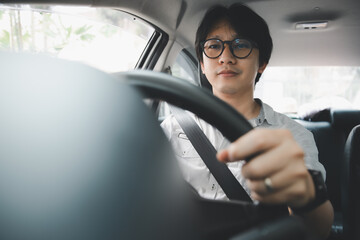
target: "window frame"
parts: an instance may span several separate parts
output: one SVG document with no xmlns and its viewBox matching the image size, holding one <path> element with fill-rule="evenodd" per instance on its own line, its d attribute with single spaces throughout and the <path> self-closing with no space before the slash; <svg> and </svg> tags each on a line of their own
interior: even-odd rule
<svg viewBox="0 0 360 240">
<path fill-rule="evenodd" d="M 145 20 L 141 18 L 140 19 L 148 24 L 152 27 L 154 28 L 154 30 L 153 34 L 149 40 L 138 60 L 137 64 L 136 64 L 134 69 L 142 69 L 153 70 L 163 51 L 167 45 L 169 41 L 169 35 L 158 27 Z M 129 14 L 135 17 L 139 18 L 138 16 L 128 13 Z M 128 12 L 123 11 L 126 13 Z"/>
</svg>

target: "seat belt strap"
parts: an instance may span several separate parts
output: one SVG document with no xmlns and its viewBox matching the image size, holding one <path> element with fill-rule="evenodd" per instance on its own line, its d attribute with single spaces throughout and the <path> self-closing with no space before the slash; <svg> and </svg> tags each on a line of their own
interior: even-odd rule
<svg viewBox="0 0 360 240">
<path fill-rule="evenodd" d="M 252 200 L 239 182 L 234 176 L 229 169 L 225 163 L 222 163 L 217 160 L 216 155 L 217 151 L 216 150 L 204 133 L 192 117 L 183 110 L 178 108 L 174 106 L 170 106 L 171 110 L 175 118 L 192 144 L 195 149 L 198 153 L 218 183 L 221 187 L 228 198 L 232 200 L 238 200 L 243 201 L 252 202 Z"/>
</svg>

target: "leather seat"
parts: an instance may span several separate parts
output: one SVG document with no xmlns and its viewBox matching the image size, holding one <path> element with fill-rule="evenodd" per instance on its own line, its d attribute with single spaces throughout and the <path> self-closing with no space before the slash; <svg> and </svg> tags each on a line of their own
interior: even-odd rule
<svg viewBox="0 0 360 240">
<path fill-rule="evenodd" d="M 345 239 L 360 239 L 360 195 L 359 187 L 360 183 L 360 125 L 358 125 L 352 129 L 345 144 L 343 164 L 342 175 L 342 199 L 343 221 L 343 230 Z"/>
<path fill-rule="evenodd" d="M 306 120 L 296 120 L 313 133 L 314 137 L 319 153 L 319 160 L 324 166 L 326 170 L 326 183 L 328 190 L 329 198 L 334 208 L 335 219 L 332 228 L 331 239 L 342 239 L 343 231 L 343 209 L 344 203 L 342 203 L 343 199 L 341 195 L 343 186 L 341 182 L 342 174 L 340 170 L 343 166 L 344 146 L 349 133 L 352 128 L 360 123 L 360 110 L 354 110 L 326 109 L 317 113 L 310 117 L 305 117 Z"/>
</svg>

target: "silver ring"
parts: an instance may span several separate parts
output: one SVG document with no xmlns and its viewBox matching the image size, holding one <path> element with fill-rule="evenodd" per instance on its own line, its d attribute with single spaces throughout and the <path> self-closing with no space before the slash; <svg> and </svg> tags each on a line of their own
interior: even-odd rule
<svg viewBox="0 0 360 240">
<path fill-rule="evenodd" d="M 273 192 L 274 190 L 271 179 L 269 178 L 265 178 L 264 183 L 267 191 L 269 192 Z"/>
</svg>

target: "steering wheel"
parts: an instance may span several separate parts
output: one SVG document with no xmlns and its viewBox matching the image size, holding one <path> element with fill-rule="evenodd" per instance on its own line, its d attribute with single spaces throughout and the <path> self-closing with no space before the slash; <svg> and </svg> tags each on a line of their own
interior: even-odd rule
<svg viewBox="0 0 360 240">
<path fill-rule="evenodd" d="M 134 87 L 140 91 L 145 99 L 152 99 L 163 100 L 169 103 L 190 111 L 196 114 L 201 118 L 216 127 L 226 138 L 232 142 L 253 129 L 249 122 L 239 113 L 229 105 L 214 96 L 207 90 L 197 87 L 190 83 L 175 77 L 162 73 L 150 71 L 131 71 L 117 74 L 118 78 Z M 201 214 L 202 227 L 205 229 L 216 229 L 210 233 L 214 238 L 228 236 L 262 222 L 271 220 L 278 217 L 286 215 L 286 211 L 284 206 L 273 206 L 255 205 L 251 203 L 236 201 L 217 201 L 198 198 L 197 200 Z M 239 219 L 239 216 L 246 216 L 245 218 Z"/>
<path fill-rule="evenodd" d="M 217 128 L 226 138 L 232 142 L 239 138 L 239 137 L 253 129 L 249 122 L 239 113 L 233 108 L 218 98 L 214 97 L 209 91 L 195 86 L 188 82 L 164 73 L 149 71 L 129 71 L 131 72 L 118 73 L 117 77 L 140 90 L 145 98 L 163 100 L 169 103 L 190 111 L 196 114 L 201 118 Z"/>
</svg>

